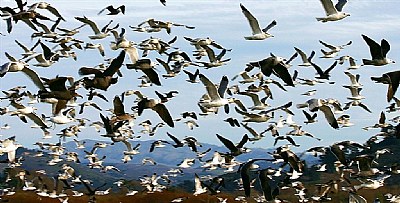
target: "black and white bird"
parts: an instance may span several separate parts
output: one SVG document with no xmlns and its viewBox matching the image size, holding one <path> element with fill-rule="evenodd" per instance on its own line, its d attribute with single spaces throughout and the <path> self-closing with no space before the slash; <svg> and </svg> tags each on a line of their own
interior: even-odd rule
<svg viewBox="0 0 400 203">
<path fill-rule="evenodd" d="M 395 61 L 386 57 L 386 56 L 390 49 L 390 44 L 384 39 L 382 39 L 380 44 L 379 44 L 370 38 L 365 35 L 361 35 L 369 47 L 372 59 L 363 59 L 363 64 L 365 65 L 382 66 L 388 64 L 395 63 Z"/>
<path fill-rule="evenodd" d="M 339 0 L 337 4 L 334 7 L 332 0 L 320 0 L 321 3 L 325 11 L 326 15 L 325 17 L 320 17 L 316 18 L 318 22 L 319 21 L 324 22 L 333 21 L 337 21 L 343 19 L 348 16 L 350 16 L 350 14 L 343 12 L 342 11 L 342 10 L 344 6 L 347 2 L 347 0 Z"/>
<path fill-rule="evenodd" d="M 257 19 L 250 13 L 250 11 L 241 4 L 240 4 L 243 14 L 244 14 L 248 21 L 252 30 L 252 36 L 249 36 L 243 37 L 247 40 L 263 40 L 274 36 L 268 33 L 266 32 L 277 24 L 275 20 L 272 21 L 268 26 L 263 29 L 261 29 Z"/>
</svg>

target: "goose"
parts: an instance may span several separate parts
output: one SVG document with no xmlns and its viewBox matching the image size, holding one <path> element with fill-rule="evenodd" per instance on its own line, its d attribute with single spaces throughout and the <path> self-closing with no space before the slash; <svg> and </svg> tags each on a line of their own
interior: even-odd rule
<svg viewBox="0 0 400 203">
<path fill-rule="evenodd" d="M 270 23 L 266 28 L 262 29 L 260 27 L 258 21 L 250 12 L 250 11 L 241 4 L 240 5 L 242 12 L 245 16 L 249 23 L 252 30 L 252 36 L 243 37 L 247 40 L 263 40 L 274 36 L 266 32 L 270 29 L 276 25 L 277 24 L 275 20 Z"/>
<path fill-rule="evenodd" d="M 150 79 L 151 83 L 155 84 L 156 85 L 161 86 L 161 83 L 158 75 L 154 67 L 157 64 L 153 62 L 152 63 L 151 59 L 145 58 L 143 58 L 138 60 L 133 64 L 126 64 L 127 68 L 130 69 L 140 70 Z"/>
<path fill-rule="evenodd" d="M 249 139 L 249 138 L 246 133 L 237 145 L 234 145 L 231 141 L 225 138 L 218 134 L 216 134 L 217 138 L 223 143 L 225 147 L 226 147 L 231 151 L 227 154 L 234 156 L 237 156 L 241 154 L 246 152 L 246 149 L 245 151 L 244 146 Z"/>
<path fill-rule="evenodd" d="M 118 56 L 112 60 L 111 64 L 106 68 L 103 72 L 98 69 L 93 68 L 83 67 L 79 69 L 79 74 L 82 75 L 90 75 L 94 74 L 94 78 L 84 77 L 83 79 L 83 83 L 85 88 L 87 89 L 96 88 L 94 89 L 106 90 L 113 84 L 117 83 L 118 79 L 119 78 L 113 78 L 113 76 L 121 67 L 123 63 L 125 56 L 125 51 L 122 50 Z"/>
<path fill-rule="evenodd" d="M 390 44 L 384 39 L 381 40 L 381 44 L 379 44 L 367 36 L 366 35 L 362 35 L 362 36 L 364 40 L 367 44 L 369 46 L 370 52 L 372 59 L 363 59 L 363 65 L 383 66 L 388 64 L 395 63 L 395 61 L 386 57 L 386 56 L 390 49 Z"/>
<path fill-rule="evenodd" d="M 110 11 L 109 12 L 109 13 L 106 14 L 109 15 L 116 15 L 120 13 L 125 14 L 125 5 L 122 5 L 116 8 L 115 9 L 113 5 L 110 5 L 105 8 L 99 11 L 97 15 L 103 14 L 102 13 L 106 10 Z"/>
<path fill-rule="evenodd" d="M 325 11 L 326 15 L 325 17 L 316 17 L 317 21 L 320 21 L 324 23 L 326 22 L 333 21 L 337 21 L 343 19 L 348 16 L 350 16 L 350 14 L 343 12 L 342 13 L 342 9 L 347 2 L 347 0 L 338 0 L 338 2 L 334 7 L 332 0 L 320 0 L 321 3 Z"/>
<path fill-rule="evenodd" d="M 393 71 L 391 72 L 383 73 L 381 77 L 371 77 L 371 80 L 377 83 L 379 83 L 388 84 L 387 97 L 386 95 L 387 101 L 388 102 L 389 102 L 393 99 L 396 92 L 399 86 L 400 82 L 400 71 Z"/>
<path fill-rule="evenodd" d="M 156 99 L 149 99 L 145 97 L 138 102 L 138 107 L 137 105 L 138 111 L 138 115 L 140 116 L 143 112 L 144 109 L 151 109 L 156 112 L 165 123 L 171 127 L 174 127 L 174 122 L 166 106 L 158 100 Z"/>
</svg>

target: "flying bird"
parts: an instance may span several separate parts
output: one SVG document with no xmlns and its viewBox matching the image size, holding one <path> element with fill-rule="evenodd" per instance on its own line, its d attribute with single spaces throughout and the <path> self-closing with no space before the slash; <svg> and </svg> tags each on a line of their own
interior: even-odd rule
<svg viewBox="0 0 400 203">
<path fill-rule="evenodd" d="M 334 7 L 332 0 L 320 0 L 321 3 L 325 11 L 326 15 L 326 17 L 316 17 L 317 21 L 325 22 L 332 21 L 337 21 L 342 19 L 348 16 L 350 16 L 350 14 L 343 12 L 342 13 L 342 9 L 347 2 L 347 0 L 338 0 L 338 2 Z"/>
<path fill-rule="evenodd" d="M 120 13 L 125 14 L 125 5 L 122 5 L 116 8 L 115 9 L 113 5 L 110 5 L 105 8 L 99 11 L 98 14 L 99 15 L 105 11 L 106 10 L 110 11 L 109 12 L 109 13 L 106 14 L 109 15 L 116 15 Z"/>
<path fill-rule="evenodd" d="M 270 34 L 266 32 L 277 24 L 275 20 L 272 21 L 268 26 L 263 29 L 261 29 L 257 19 L 250 13 L 250 11 L 241 4 L 240 3 L 241 10 L 242 8 L 242 13 L 244 14 L 248 21 L 252 30 L 252 36 L 248 36 L 244 38 L 247 40 L 263 40 L 274 36 Z"/>
<path fill-rule="evenodd" d="M 375 83 L 379 83 L 388 84 L 387 98 L 387 102 L 390 102 L 394 96 L 399 86 L 400 80 L 400 71 L 394 71 L 385 73 L 380 77 L 371 77 L 371 80 L 377 82 Z"/>
<path fill-rule="evenodd" d="M 384 39 L 381 40 L 381 44 L 379 44 L 370 38 L 365 35 L 361 35 L 369 47 L 372 59 L 363 59 L 363 64 L 366 65 L 382 66 L 387 64 L 394 63 L 396 62 L 391 59 L 387 58 L 386 57 L 386 56 L 390 49 L 390 44 Z"/>
</svg>

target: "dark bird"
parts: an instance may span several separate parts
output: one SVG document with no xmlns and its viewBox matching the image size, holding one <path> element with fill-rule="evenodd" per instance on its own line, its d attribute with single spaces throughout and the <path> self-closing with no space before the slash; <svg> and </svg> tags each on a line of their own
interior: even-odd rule
<svg viewBox="0 0 400 203">
<path fill-rule="evenodd" d="M 274 56 L 272 53 L 271 56 L 267 58 L 260 61 L 254 62 L 250 62 L 249 65 L 251 67 L 258 67 L 262 70 L 261 71 L 265 76 L 270 77 L 272 73 L 273 74 L 280 78 L 289 86 L 294 86 L 293 80 L 285 64 L 284 65 L 284 60 L 282 57 Z"/>
<path fill-rule="evenodd" d="M 330 76 L 330 74 L 329 74 L 332 69 L 336 66 L 338 62 L 336 60 L 329 68 L 324 71 L 317 65 L 312 62 L 310 62 L 311 64 L 317 72 L 318 76 L 316 76 L 316 78 L 321 79 L 325 79 L 329 80 Z"/>
<path fill-rule="evenodd" d="M 123 63 L 125 56 L 125 51 L 122 50 L 118 57 L 112 60 L 111 64 L 107 67 L 107 69 L 102 72 L 102 71 L 98 69 L 92 68 L 83 67 L 79 69 L 79 74 L 82 75 L 90 75 L 94 74 L 94 78 L 85 77 L 83 78 L 83 82 L 86 89 L 90 89 L 94 88 L 97 89 L 106 90 L 113 84 L 117 83 L 118 79 L 119 78 L 113 78 L 113 75 L 119 70 Z"/>
<path fill-rule="evenodd" d="M 99 15 L 105 11 L 106 10 L 110 11 L 109 12 L 109 13 L 106 14 L 109 15 L 116 15 L 120 13 L 125 14 L 125 5 L 122 5 L 116 8 L 115 9 L 113 5 L 110 5 L 105 8 L 99 11 L 98 14 Z"/>
<path fill-rule="evenodd" d="M 67 77 L 57 77 L 53 79 L 48 79 L 42 78 L 48 86 L 50 90 L 51 91 L 45 90 L 47 89 L 41 90 L 39 90 L 38 93 L 39 98 L 43 99 L 50 98 L 54 98 L 58 100 L 55 109 L 53 113 L 56 115 L 57 114 L 64 108 L 65 108 L 68 101 L 72 100 L 77 97 L 83 97 L 74 91 L 77 89 L 78 83 L 73 83 L 73 81 L 71 86 L 67 88 L 64 83 L 68 80 L 73 80 L 73 78 Z"/>
<path fill-rule="evenodd" d="M 240 142 L 236 145 L 233 144 L 233 142 L 223 137 L 218 134 L 216 134 L 217 138 L 230 150 L 230 153 L 229 154 L 233 156 L 237 156 L 243 153 L 244 151 L 243 146 L 244 148 L 245 142 L 246 144 L 249 139 L 249 138 L 246 133 Z"/>
<path fill-rule="evenodd" d="M 183 72 L 187 74 L 189 78 L 190 79 L 185 80 L 191 83 L 198 83 L 199 81 L 198 82 L 197 78 L 199 74 L 199 69 L 198 69 L 194 72 L 196 73 L 192 73 L 186 70 L 183 70 Z"/>
<path fill-rule="evenodd" d="M 130 69 L 140 70 L 149 78 L 152 83 L 156 85 L 161 86 L 161 83 L 158 75 L 154 68 L 155 65 L 156 64 L 149 59 L 140 59 L 134 64 L 126 64 L 127 68 Z"/>
<path fill-rule="evenodd" d="M 386 59 L 386 54 L 390 51 L 390 46 L 388 42 L 384 39 L 381 40 L 381 44 L 380 45 L 376 42 L 365 35 L 361 35 L 366 42 L 370 49 L 372 60 L 368 59 L 363 59 L 363 64 L 366 65 L 382 66 L 387 64 L 394 63 L 396 62 L 392 60 L 387 58 Z"/>
<path fill-rule="evenodd" d="M 231 127 L 240 127 L 239 121 L 237 119 L 230 117 L 224 120 L 225 121 L 229 123 Z"/>
<path fill-rule="evenodd" d="M 161 3 L 165 6 L 166 6 L 166 0 L 160 0 Z"/>
<path fill-rule="evenodd" d="M 175 148 L 182 147 L 184 146 L 184 143 L 182 142 L 177 138 L 173 135 L 168 132 L 167 131 L 167 135 L 173 140 L 175 144 L 173 144 L 171 145 Z"/>
<path fill-rule="evenodd" d="M 140 116 L 143 112 L 144 109 L 151 109 L 157 113 L 163 121 L 169 125 L 170 127 L 174 127 L 174 122 L 168 110 L 164 104 L 159 101 L 155 99 L 149 99 L 145 97 L 138 102 L 138 115 Z"/>
<path fill-rule="evenodd" d="M 399 86 L 400 80 L 400 71 L 395 71 L 391 72 L 385 73 L 380 77 L 371 77 L 371 80 L 377 82 L 375 83 L 379 83 L 388 84 L 387 98 L 387 102 L 390 102 L 394 96 Z"/>
</svg>

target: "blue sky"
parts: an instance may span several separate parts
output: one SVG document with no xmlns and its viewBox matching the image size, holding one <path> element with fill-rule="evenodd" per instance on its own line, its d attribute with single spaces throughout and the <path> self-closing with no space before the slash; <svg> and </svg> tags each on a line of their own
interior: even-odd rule
<svg viewBox="0 0 400 203">
<path fill-rule="evenodd" d="M 333 59 L 318 59 L 321 54 L 320 49 L 324 48 L 317 40 L 321 40 L 333 44 L 343 44 L 352 39 L 353 44 L 342 51 L 338 55 L 351 55 L 361 63 L 361 58 L 370 58 L 368 47 L 361 37 L 362 33 L 379 42 L 383 37 L 392 45 L 388 57 L 398 61 L 400 43 L 398 29 L 400 25 L 400 3 L 396 1 L 372 1 L 350 0 L 342 10 L 352 15 L 338 22 L 320 23 L 314 18 L 326 15 L 318 0 L 252 1 L 180 1 L 167 0 L 167 7 L 162 6 L 158 0 L 144 1 L 87 1 L 47 1 L 57 8 L 67 21 L 61 23 L 60 27 L 73 28 L 81 24 L 72 17 L 85 15 L 101 26 L 108 22 L 111 18 L 127 29 L 127 38 L 137 43 L 152 36 L 161 38 L 166 41 L 178 36 L 175 46 L 189 53 L 194 49 L 183 37 L 210 37 L 233 51 L 226 54 L 226 58 L 233 58 L 226 66 L 207 70 L 200 68 L 201 73 L 205 74 L 212 82 L 218 82 L 224 74 L 231 78 L 244 69 L 246 63 L 263 59 L 271 53 L 288 58 L 294 53 L 294 45 L 309 54 L 314 49 L 317 54 L 313 61 L 325 69 L 333 63 Z M 374 112 L 371 114 L 356 106 L 345 112 L 351 115 L 351 119 L 355 126 L 338 130 L 330 128 L 320 112 L 318 116 L 319 123 L 302 126 L 306 130 L 323 140 L 319 142 L 313 139 L 299 137 L 294 139 L 302 146 L 296 150 L 300 151 L 312 146 L 330 145 L 334 142 L 348 139 L 363 142 L 378 131 L 365 131 L 360 128 L 377 123 L 380 112 L 388 105 L 385 98 L 387 86 L 379 84 L 375 84 L 370 80 L 370 76 L 379 76 L 383 73 L 399 69 L 396 64 L 382 67 L 363 67 L 352 72 L 361 75 L 361 83 L 365 86 L 361 92 L 366 98 L 363 102 Z M 227 116 L 221 109 L 219 114 L 200 118 L 198 122 L 201 127 L 191 131 L 182 123 L 177 123 L 175 128 L 164 127 L 152 138 L 143 135 L 141 139 L 167 139 L 165 133 L 169 132 L 181 138 L 185 136 L 195 136 L 201 142 L 206 142 L 220 145 L 215 132 L 236 141 L 247 131 L 241 128 L 232 128 L 222 120 L 231 116 L 240 119 L 240 115 L 236 114 L 231 105 L 231 112 Z M 335 67 L 332 73 L 332 80 L 336 82 L 334 85 L 300 86 L 289 88 L 287 93 L 271 85 L 275 99 L 268 101 L 273 107 L 291 101 L 295 104 L 304 102 L 310 98 L 299 94 L 311 89 L 318 89 L 315 98 L 336 98 L 343 103 L 351 93 L 341 86 L 350 83 L 344 72 L 346 65 Z M 199 111 L 196 104 L 201 96 L 206 92 L 202 84 L 190 84 L 185 81 L 186 75 L 182 73 L 175 78 L 161 80 L 162 86 L 140 89 L 146 96 L 155 97 L 154 90 L 165 92 L 178 89 L 179 95 L 166 104 L 173 117 L 178 117 L 182 111 Z M 49 68 L 34 68 L 40 76 L 52 78 L 58 75 L 70 75 L 78 78 L 78 69 L 82 66 L 93 66 L 102 62 L 103 58 L 94 50 L 77 50 L 78 58 L 76 62 L 71 59 L 63 59 Z M 18 58 L 21 50 L 14 42 L 14 38 L 31 47 L 35 41 L 30 40 L 31 30 L 21 22 L 14 26 L 12 34 L 0 37 L 0 63 L 6 63 L 5 51 Z M 17 117 L 1 116 L 0 120 L 2 124 L 9 123 L 12 129 L 0 131 L 4 138 L 17 134 L 17 141 L 28 147 L 36 141 L 41 141 L 41 131 L 29 128 L 29 124 L 23 124 Z M 273 20 L 277 20 L 277 25 L 268 32 L 276 36 L 263 41 L 246 41 L 243 37 L 251 34 L 250 26 L 238 6 L 241 2 L 258 20 L 262 28 Z M 163 31 L 159 33 L 139 33 L 131 31 L 128 26 L 134 26 L 149 18 L 196 26 L 194 30 L 174 27 L 170 36 Z M 110 101 L 113 97 L 128 89 L 138 89 L 140 74 L 122 67 L 123 76 L 106 94 Z M 1 91 L 19 85 L 27 85 L 30 92 L 37 92 L 36 87 L 21 73 L 11 73 L 0 79 Z M 98 11 L 111 4 L 117 6 L 122 3 L 126 4 L 126 14 L 114 16 L 97 15 Z M 302 62 L 296 58 L 290 71 L 298 70 L 301 77 L 313 78 L 315 71 L 309 68 L 297 67 Z M 93 129 L 88 127 L 79 134 L 79 139 L 103 139 Z M 116 57 L 119 52 L 109 50 L 109 43 L 113 40 L 111 36 L 105 39 L 92 42 L 101 42 L 106 48 L 106 58 Z M 249 147 L 272 147 L 273 139 L 268 133 L 266 138 L 254 144 L 248 144 Z M 87 37 L 93 31 L 88 27 L 84 27 L 75 37 L 86 42 L 90 41 Z M 137 118 L 136 123 L 149 119 L 160 121 L 154 112 L 146 111 L 141 117 Z M 93 121 L 100 120 L 96 110 L 88 108 L 83 115 Z M 294 107 L 290 108 L 296 113 L 294 120 L 299 124 L 303 124 L 304 118 L 302 112 Z M 38 104 L 39 113 L 49 114 L 51 106 L 45 104 Z M 268 123 L 256 124 L 249 124 L 259 132 L 267 128 Z M 134 98 L 130 96 L 124 104 L 127 111 L 132 106 Z M 247 107 L 252 105 L 249 98 L 242 96 L 235 96 L 243 101 Z M 97 100 L 103 109 L 112 108 L 112 104 Z M 52 132 L 54 137 L 51 141 L 57 140 L 55 134 L 65 126 L 57 126 Z M 14 6 L 16 2 L 1 0 L 2 5 Z M 149 58 L 167 58 L 156 53 L 150 53 Z M 1 32 L 6 33 L 5 22 L 1 22 Z M 290 128 L 282 128 L 279 133 L 289 132 Z M 54 17 L 46 11 L 38 11 L 47 16 Z M 9 101 L 3 100 L 0 106 L 7 106 Z M 197 67 L 188 67 L 187 70 L 194 72 Z M 165 72 L 160 65 L 158 69 L 160 74 Z M 140 131 L 141 127 L 135 127 L 135 132 Z M 389 113 L 388 118 L 396 116 Z M 28 1 L 31 5 L 37 1 Z M 234 80 L 231 85 L 238 82 Z M 242 85 L 243 89 L 248 85 Z"/>
</svg>

